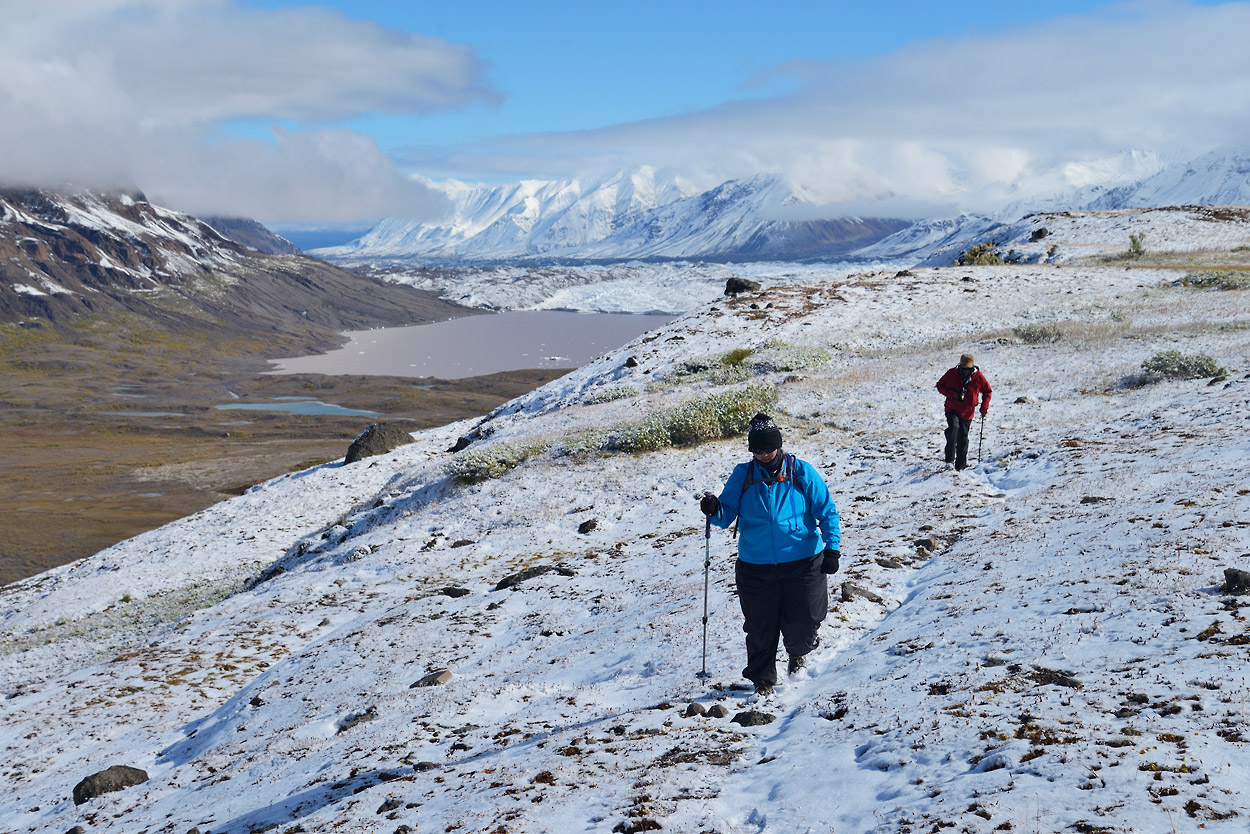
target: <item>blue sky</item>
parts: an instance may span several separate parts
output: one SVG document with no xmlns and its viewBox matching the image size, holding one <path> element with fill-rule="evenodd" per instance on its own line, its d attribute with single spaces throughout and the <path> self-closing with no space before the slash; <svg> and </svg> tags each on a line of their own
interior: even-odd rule
<svg viewBox="0 0 1250 834">
<path fill-rule="evenodd" d="M 879 2 L 636 2 L 624 5 L 559 2 L 278 2 L 274 0 L 0 0 L 0 183 L 139 187 L 167 205 L 194 212 L 250 215 L 271 223 L 362 224 L 386 215 L 433 216 L 443 204 L 428 182 L 452 177 L 481 182 L 587 177 L 646 164 L 699 185 L 770 172 L 800 184 L 831 214 L 914 216 L 985 210 L 1006 202 L 1153 173 L 1161 164 L 1241 142 L 1250 132 L 1249 3 L 1146 0 L 1125 3 Z"/>
<path fill-rule="evenodd" d="M 316 4 L 340 10 L 345 16 L 467 45 L 489 66 L 487 78 L 503 99 L 421 118 L 376 116 L 352 121 L 351 126 L 376 136 L 383 148 L 479 141 L 504 134 L 584 130 L 695 112 L 737 99 L 766 97 L 794 86 L 776 69 L 800 60 L 852 60 L 882 55 L 911 43 L 952 36 L 992 37 L 996 31 L 1037 21 L 1108 8 L 1105 2 L 1006 3 L 996 0 L 955 3 L 885 0 L 867 3 L 778 0 L 763 7 L 759 2 L 658 2 L 647 0 L 625 3 L 548 2 L 499 2 L 426 3 L 353 1 Z M 299 8 L 307 2 L 247 2 L 263 9 Z"/>
</svg>

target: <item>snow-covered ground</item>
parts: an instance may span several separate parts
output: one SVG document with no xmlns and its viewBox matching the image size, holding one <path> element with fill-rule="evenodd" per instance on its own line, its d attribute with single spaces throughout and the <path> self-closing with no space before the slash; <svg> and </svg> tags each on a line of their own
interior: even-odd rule
<svg viewBox="0 0 1250 834">
<path fill-rule="evenodd" d="M 874 268 L 903 268 L 905 262 L 879 260 L 873 263 L 857 262 L 818 265 L 777 262 L 730 264 L 700 263 L 654 263 L 632 262 L 605 265 L 480 267 L 440 271 L 406 271 L 399 267 L 385 275 L 388 280 L 440 293 L 443 298 L 462 305 L 497 310 L 562 310 L 609 313 L 666 313 L 676 315 L 710 303 L 723 295 L 726 282 L 731 276 L 755 281 L 766 287 L 812 280 L 827 280 Z"/>
<path fill-rule="evenodd" d="M 7 792 L 0 799 L 0 830 L 15 832 L 249 832 L 253 831 L 496 832 L 1150 832 L 1245 831 L 1250 812 L 1246 668 L 1250 637 L 1240 598 L 1222 594 L 1224 567 L 1250 568 L 1250 433 L 1250 309 L 1245 290 L 1203 291 L 1174 286 L 1175 271 L 1049 264 L 807 275 L 754 296 L 710 300 L 674 322 L 476 421 L 416 433 L 414 445 L 348 466 L 329 464 L 271 482 L 198 514 L 0 592 L 0 741 Z M 675 375 L 682 361 L 769 341 L 829 349 L 832 359 L 814 367 L 755 378 L 776 386 L 787 447 L 823 471 L 843 516 L 843 567 L 832 588 L 830 613 L 810 665 L 762 702 L 737 685 L 744 654 L 728 533 L 713 531 L 706 683 L 700 680 L 704 529 L 693 495 L 719 486 L 746 453 L 742 438 L 644 454 L 534 455 L 500 477 L 467 487 L 448 479 L 446 448 L 474 429 L 488 436 L 474 446 L 560 440 L 721 390 Z M 941 402 L 932 384 L 964 352 L 972 352 L 995 388 L 978 466 L 959 474 L 941 468 Z M 1225 378 L 1124 385 L 1162 350 L 1210 354 L 1231 372 Z M 146 770 L 148 782 L 74 806 L 70 791 L 85 775 L 123 763 Z M 1028 345 L 1012 328 L 1053 323 L 1060 341 Z M 497 591 L 504 576 L 542 565 L 560 568 Z M 743 728 L 729 718 L 751 708 L 774 716 L 770 724 Z M 686 714 L 690 704 L 727 707 L 728 718 Z M 439 685 L 413 686 L 443 668 L 451 677 Z M 842 580 L 881 598 L 839 594 Z"/>
</svg>

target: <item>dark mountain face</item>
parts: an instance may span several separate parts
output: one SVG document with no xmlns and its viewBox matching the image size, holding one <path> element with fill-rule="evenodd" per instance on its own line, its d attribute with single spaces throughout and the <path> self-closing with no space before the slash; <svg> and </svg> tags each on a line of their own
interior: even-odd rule
<svg viewBox="0 0 1250 834">
<path fill-rule="evenodd" d="M 445 317 L 460 309 L 412 289 L 364 277 L 300 255 L 268 255 L 227 239 L 201 220 L 148 203 L 142 194 L 60 194 L 34 190 L 0 190 L 0 322 L 42 320 L 71 329 L 80 317 L 130 313 L 177 333 L 178 328 L 258 334 L 277 332 L 325 337 L 327 331 L 411 323 Z"/>
<path fill-rule="evenodd" d="M 203 218 L 204 222 L 227 239 L 267 254 L 297 254 L 301 252 L 300 248 L 290 241 L 278 235 L 257 221 L 247 218 L 210 216 Z"/>
</svg>

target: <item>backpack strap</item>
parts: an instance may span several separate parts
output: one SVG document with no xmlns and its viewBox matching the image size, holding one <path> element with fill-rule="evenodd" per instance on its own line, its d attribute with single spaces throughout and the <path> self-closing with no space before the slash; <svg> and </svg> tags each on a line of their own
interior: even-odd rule
<svg viewBox="0 0 1250 834">
<path fill-rule="evenodd" d="M 776 477 L 753 479 L 754 468 L 757 462 L 753 459 L 748 464 L 748 475 L 744 478 L 739 498 L 739 513 L 731 528 L 732 538 L 737 539 L 739 521 L 741 517 L 742 500 L 748 487 L 761 483 L 771 484 L 780 483 L 790 480 L 795 488 L 802 492 L 798 479 L 797 461 L 794 455 L 783 453 L 782 465 Z"/>
</svg>

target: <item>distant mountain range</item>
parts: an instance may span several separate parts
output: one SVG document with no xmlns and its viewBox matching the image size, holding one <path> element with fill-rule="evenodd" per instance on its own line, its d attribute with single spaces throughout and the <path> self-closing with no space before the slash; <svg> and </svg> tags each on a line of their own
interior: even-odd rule
<svg viewBox="0 0 1250 834">
<path fill-rule="evenodd" d="M 452 207 L 445 219 L 433 224 L 389 218 L 350 245 L 314 250 L 317 255 L 338 261 L 420 261 L 426 263 L 541 261 L 545 262 L 697 259 L 712 260 L 763 260 L 816 258 L 841 255 L 870 244 L 911 224 L 906 220 L 846 218 L 813 219 L 820 211 L 810 195 L 777 176 L 763 175 L 701 191 L 680 180 L 645 168 L 600 180 L 528 181 L 502 186 L 471 185 L 454 181 L 429 185 L 444 194 Z"/>
<path fill-rule="evenodd" d="M 849 257 L 868 259 L 920 259 L 1031 212 L 1070 209 L 1111 209 L 1196 204 L 1250 204 L 1250 153 L 1227 149 L 1167 167 L 1144 180 L 1117 187 L 1094 186 L 1014 204 L 990 216 L 968 215 L 919 221 L 852 217 L 818 219 L 822 208 L 807 190 L 773 174 L 728 182 L 704 191 L 647 167 L 600 180 L 527 181 L 501 186 L 474 185 L 453 181 L 427 184 L 446 197 L 452 208 L 441 221 L 430 223 L 389 218 L 352 243 L 313 251 L 317 256 L 346 263 L 419 263 L 424 265 L 515 262 L 603 262 L 633 260 L 693 260 L 722 261 L 813 260 Z"/>
</svg>

